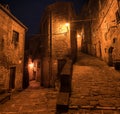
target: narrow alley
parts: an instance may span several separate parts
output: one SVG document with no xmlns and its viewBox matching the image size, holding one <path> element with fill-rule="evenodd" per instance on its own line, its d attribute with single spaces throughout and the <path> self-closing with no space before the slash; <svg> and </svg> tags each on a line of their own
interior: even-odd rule
<svg viewBox="0 0 120 114">
<path fill-rule="evenodd" d="M 69 108 L 67 113 L 64 114 L 120 114 L 120 72 L 115 70 L 114 67 L 110 67 L 103 61 L 99 59 L 92 56 L 81 53 L 80 52 L 77 62 L 73 65 L 72 86 L 72 91 L 69 102 Z M 37 83 L 31 82 L 29 88 L 25 89 L 25 90 L 18 93 L 14 93 L 11 98 L 11 100 L 10 100 L 5 103 L 0 105 L 0 114 L 54 114 L 56 113 L 56 109 L 57 91 L 54 90 L 49 88 L 47 89 L 40 87 L 39 88 L 39 83 Z"/>
<path fill-rule="evenodd" d="M 38 2 L 16 2 L 16 0 L 2 0 L 3 2 L 0 1 L 0 68 L 0 114 L 120 114 L 120 0 L 41 0 Z"/>
</svg>

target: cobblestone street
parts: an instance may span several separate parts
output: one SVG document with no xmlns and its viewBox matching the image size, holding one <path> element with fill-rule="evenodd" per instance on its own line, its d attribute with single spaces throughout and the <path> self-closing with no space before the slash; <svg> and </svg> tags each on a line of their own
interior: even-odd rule
<svg viewBox="0 0 120 114">
<path fill-rule="evenodd" d="M 74 64 L 73 68 L 72 83 L 72 92 L 70 100 L 70 104 L 69 109 L 70 107 L 69 113 L 78 114 L 120 114 L 120 72 L 113 69 L 115 68 L 107 66 L 107 64 L 97 58 L 81 53 L 78 58 L 78 61 Z"/>
<path fill-rule="evenodd" d="M 69 103 L 69 109 L 67 113 L 61 113 L 64 114 L 120 114 L 120 72 L 115 70 L 114 67 L 109 67 L 106 63 L 102 61 L 97 58 L 81 53 L 80 52 L 77 62 L 73 65 L 72 86 L 72 91 Z M 47 89 L 40 87 L 39 88 L 37 84 L 35 85 L 33 81 L 33 85 L 23 91 L 16 93 L 13 94 L 10 100 L 5 103 L 0 105 L 0 114 L 54 114 L 56 113 L 56 109 L 57 91 L 54 90 L 49 88 Z"/>
<path fill-rule="evenodd" d="M 34 84 L 35 85 L 31 86 L 25 90 L 19 93 L 15 93 L 12 95 L 11 100 L 10 100 L 3 104 L 0 104 L 0 114 L 55 114 L 56 110 L 56 98 L 57 92 L 53 89 L 47 88 L 49 89 L 41 88 L 36 88 L 37 83 L 36 85 Z"/>
</svg>

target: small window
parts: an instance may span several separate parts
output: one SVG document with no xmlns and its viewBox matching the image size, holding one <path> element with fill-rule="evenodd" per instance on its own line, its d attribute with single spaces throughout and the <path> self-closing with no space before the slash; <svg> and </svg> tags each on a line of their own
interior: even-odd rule
<svg viewBox="0 0 120 114">
<path fill-rule="evenodd" d="M 40 68 L 40 64 L 41 66 L 40 61 L 38 61 L 37 66 L 37 68 Z"/>
<path fill-rule="evenodd" d="M 2 39 L 4 38 L 0 39 L 0 50 L 1 52 L 4 48 L 4 39 Z"/>
<path fill-rule="evenodd" d="M 113 41 L 113 43 L 116 43 L 117 39 L 118 38 L 114 38 Z"/>
<path fill-rule="evenodd" d="M 13 31 L 12 42 L 13 42 L 15 47 L 17 47 L 19 40 L 19 33 L 15 31 Z"/>
<path fill-rule="evenodd" d="M 108 53 L 111 54 L 112 53 L 114 48 L 112 47 L 111 46 L 108 50 Z"/>
<path fill-rule="evenodd" d="M 120 23 L 120 14 L 118 10 L 117 9 L 116 15 L 116 19 L 117 23 Z"/>
</svg>

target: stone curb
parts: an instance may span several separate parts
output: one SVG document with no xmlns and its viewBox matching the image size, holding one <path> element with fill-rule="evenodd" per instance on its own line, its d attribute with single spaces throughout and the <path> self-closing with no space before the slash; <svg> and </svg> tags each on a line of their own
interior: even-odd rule
<svg viewBox="0 0 120 114">
<path fill-rule="evenodd" d="M 120 107 L 109 107 L 95 106 L 69 106 L 69 109 L 77 110 L 82 109 L 89 109 L 102 110 L 120 110 Z"/>
</svg>

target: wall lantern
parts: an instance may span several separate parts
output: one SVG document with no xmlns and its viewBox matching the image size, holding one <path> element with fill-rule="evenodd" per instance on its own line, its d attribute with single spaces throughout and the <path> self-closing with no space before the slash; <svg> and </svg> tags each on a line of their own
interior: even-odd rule
<svg viewBox="0 0 120 114">
<path fill-rule="evenodd" d="M 65 25 L 67 28 L 67 33 L 69 30 L 70 23 L 66 22 L 68 23 L 65 23 Z"/>
<path fill-rule="evenodd" d="M 19 60 L 19 64 L 23 63 L 22 62 L 22 60 Z"/>
<path fill-rule="evenodd" d="M 27 65 L 31 68 L 29 69 L 33 69 L 34 65 L 34 63 L 29 63 L 29 65 Z"/>
<path fill-rule="evenodd" d="M 77 36 L 77 38 L 80 38 L 81 37 L 78 33 Z"/>
<path fill-rule="evenodd" d="M 65 23 L 65 26 L 68 27 L 69 27 L 70 24 L 69 23 Z"/>
<path fill-rule="evenodd" d="M 20 65 L 22 62 L 22 58 L 21 56 L 18 62 Z"/>
</svg>

